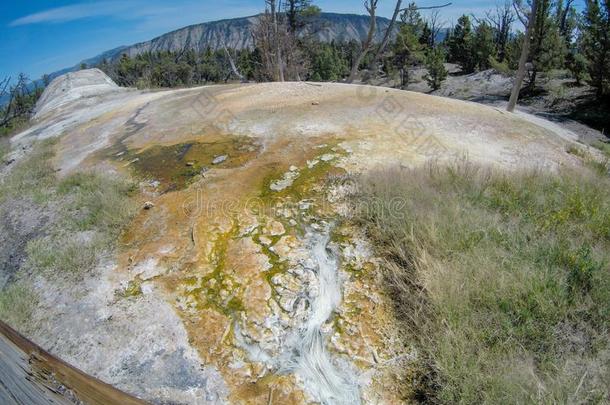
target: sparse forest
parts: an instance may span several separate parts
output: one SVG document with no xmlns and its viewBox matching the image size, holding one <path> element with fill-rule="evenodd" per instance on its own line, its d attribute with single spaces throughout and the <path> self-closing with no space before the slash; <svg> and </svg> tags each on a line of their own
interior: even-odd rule
<svg viewBox="0 0 610 405">
<path fill-rule="evenodd" d="M 153 87 L 178 87 L 233 80 L 264 81 L 302 80 L 323 81 L 352 81 L 358 78 L 365 81 L 380 75 L 399 77 L 402 88 L 408 85 L 408 69 L 413 66 L 428 65 L 431 59 L 458 64 L 464 74 L 492 68 L 504 74 L 512 74 L 518 67 L 522 43 L 531 5 L 520 0 L 513 4 L 509 2 L 490 10 L 482 18 L 463 14 L 451 28 L 439 16 L 438 10 L 424 16 L 415 2 L 403 7 L 399 0 L 388 31 L 380 42 L 373 37 L 374 24 L 363 42 L 321 44 L 312 40 L 311 32 L 304 29 L 320 11 L 311 1 L 286 1 L 279 10 L 275 1 L 268 0 L 254 36 L 256 48 L 243 50 L 211 49 L 198 53 L 190 49 L 179 52 L 145 53 L 132 58 L 124 55 L 116 62 L 105 61 L 99 66 L 122 86 Z M 595 0 L 588 0 L 582 14 L 577 11 L 572 0 L 562 1 L 539 0 L 534 21 L 523 92 L 532 94 L 541 75 L 560 70 L 569 71 L 577 85 L 587 83 L 593 87 L 598 98 L 606 98 L 610 90 L 610 24 L 608 20 L 608 4 Z M 366 1 L 366 11 L 375 16 L 377 1 Z"/>
<path fill-rule="evenodd" d="M 0 109 L 0 136 L 4 136 L 13 132 L 26 124 L 32 113 L 36 102 L 44 90 L 44 86 L 31 85 L 30 80 L 24 74 L 20 74 L 15 83 L 12 82 L 9 76 L 0 82 L 0 99 L 6 100 Z M 48 84 L 48 78 L 43 78 L 44 85 Z"/>
</svg>

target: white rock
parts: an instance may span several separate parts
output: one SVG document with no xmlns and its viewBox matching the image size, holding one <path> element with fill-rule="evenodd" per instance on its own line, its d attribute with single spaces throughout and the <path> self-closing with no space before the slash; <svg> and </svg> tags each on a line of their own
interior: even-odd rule
<svg viewBox="0 0 610 405">
<path fill-rule="evenodd" d="M 221 156 L 217 156 L 213 159 L 212 164 L 216 165 L 221 163 L 227 160 L 228 156 L 226 155 L 219 155 Z"/>
</svg>

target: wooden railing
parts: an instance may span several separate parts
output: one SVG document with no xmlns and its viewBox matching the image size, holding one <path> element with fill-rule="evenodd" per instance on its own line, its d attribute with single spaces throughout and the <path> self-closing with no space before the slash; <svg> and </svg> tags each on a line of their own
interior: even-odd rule
<svg viewBox="0 0 610 405">
<path fill-rule="evenodd" d="M 116 404 L 125 405 L 142 405 L 147 403 L 123 392 L 100 380 L 84 373 L 52 355 L 18 333 L 5 323 L 0 320 L 0 404 L 21 404 L 28 405 L 69 404 L 106 405 Z"/>
</svg>

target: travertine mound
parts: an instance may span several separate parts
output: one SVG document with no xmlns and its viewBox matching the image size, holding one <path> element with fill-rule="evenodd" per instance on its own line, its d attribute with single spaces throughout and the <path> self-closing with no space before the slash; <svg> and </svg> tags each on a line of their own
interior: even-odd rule
<svg viewBox="0 0 610 405">
<path fill-rule="evenodd" d="M 34 119 L 38 119 L 61 106 L 82 98 L 97 96 L 102 94 L 119 90 L 119 88 L 105 73 L 98 69 L 94 68 L 66 74 L 55 78 L 44 91 L 36 106 Z"/>
<path fill-rule="evenodd" d="M 434 161 L 451 163 L 463 159 L 508 169 L 537 168 L 551 170 L 582 164 L 577 156 L 565 152 L 576 140 L 547 121 L 476 104 L 404 91 L 333 83 L 272 83 L 210 86 L 189 89 L 146 91 L 120 89 L 97 69 L 65 75 L 53 82 L 38 105 L 38 122 L 11 140 L 20 152 L 36 140 L 58 137 L 53 162 L 59 176 L 91 170 L 132 177 L 138 183 L 140 212 L 124 233 L 117 254 L 78 283 L 59 285 L 36 281 L 42 304 L 32 317 L 41 326 L 30 336 L 36 343 L 95 377 L 154 403 L 216 404 L 401 403 L 400 384 L 414 355 L 398 340 L 390 304 L 385 297 L 376 259 L 364 233 L 341 220 L 350 211 L 343 199 L 350 190 L 349 176 L 380 167 L 415 167 Z"/>
</svg>

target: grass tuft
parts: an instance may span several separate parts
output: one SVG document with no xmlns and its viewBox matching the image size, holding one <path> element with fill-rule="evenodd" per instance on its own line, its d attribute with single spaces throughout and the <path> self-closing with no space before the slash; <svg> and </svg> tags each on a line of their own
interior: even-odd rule
<svg viewBox="0 0 610 405">
<path fill-rule="evenodd" d="M 17 329 L 21 329 L 28 324 L 33 311 L 38 301 L 37 296 L 33 290 L 24 283 L 19 281 L 11 284 L 0 291 L 0 319 Z"/>
<path fill-rule="evenodd" d="M 131 196 L 135 190 L 134 184 L 126 180 L 96 173 L 75 173 L 59 181 L 55 189 L 57 196 L 62 201 L 60 213 L 56 222 L 46 235 L 29 241 L 27 246 L 28 260 L 28 267 L 34 271 L 76 275 L 80 275 L 94 267 L 104 255 L 112 249 L 121 232 L 135 214 L 136 208 Z"/>
<path fill-rule="evenodd" d="M 25 248 L 26 255 L 25 264 L 18 270 L 16 280 L 0 290 L 0 318 L 18 328 L 23 326 L 36 302 L 33 281 L 34 273 L 45 277 L 78 278 L 95 268 L 103 258 L 112 252 L 122 231 L 136 213 L 136 205 L 132 196 L 136 189 L 135 185 L 120 176 L 94 172 L 71 174 L 62 179 L 58 178 L 51 161 L 54 155 L 54 140 L 37 143 L 27 156 L 13 166 L 0 183 L 0 211 L 14 206 L 24 211 L 15 215 L 39 215 L 44 219 L 40 228 L 31 234 Z M 17 247 L 24 242 L 17 234 L 13 240 L 6 238 Z M 19 200 L 20 204 L 14 204 L 14 200 Z"/>
</svg>

